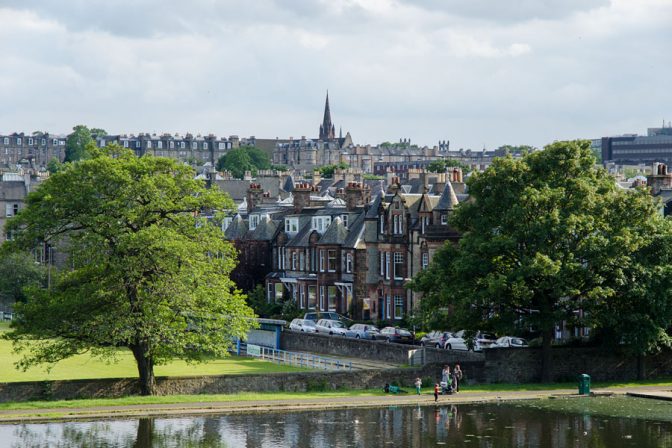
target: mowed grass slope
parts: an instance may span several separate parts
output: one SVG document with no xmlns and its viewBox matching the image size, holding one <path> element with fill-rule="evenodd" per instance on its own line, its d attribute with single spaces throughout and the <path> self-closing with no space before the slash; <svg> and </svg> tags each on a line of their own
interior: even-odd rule
<svg viewBox="0 0 672 448">
<path fill-rule="evenodd" d="M 117 363 L 108 363 L 87 354 L 79 355 L 59 362 L 48 373 L 45 366 L 34 367 L 25 372 L 16 369 L 14 365 L 22 356 L 13 353 L 11 342 L 0 338 L 0 382 L 38 381 L 52 380 L 87 379 L 137 377 L 138 373 L 134 359 L 129 350 L 119 350 Z M 186 376 L 248 374 L 279 372 L 306 371 L 307 369 L 295 368 L 249 358 L 232 356 L 224 359 L 215 359 L 202 364 L 188 364 L 183 361 L 176 361 L 166 365 L 155 367 L 156 376 Z M 8 324 L 3 322 L 0 326 L 0 335 L 9 329 Z"/>
</svg>

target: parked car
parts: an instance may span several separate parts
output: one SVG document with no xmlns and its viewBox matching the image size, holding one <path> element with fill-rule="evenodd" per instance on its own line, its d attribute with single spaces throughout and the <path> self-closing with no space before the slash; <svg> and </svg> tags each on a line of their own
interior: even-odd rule
<svg viewBox="0 0 672 448">
<path fill-rule="evenodd" d="M 345 324 L 341 321 L 328 319 L 321 319 L 316 323 L 316 328 L 318 333 L 333 335 L 347 336 L 352 334 Z"/>
<path fill-rule="evenodd" d="M 496 347 L 517 348 L 525 348 L 529 346 L 527 341 L 523 338 L 508 336 L 504 336 L 497 339 L 495 343 L 490 346 L 494 348 Z"/>
<path fill-rule="evenodd" d="M 317 331 L 316 324 L 314 321 L 307 319 L 296 318 L 291 321 L 289 326 L 290 330 L 303 332 L 316 333 Z"/>
<path fill-rule="evenodd" d="M 354 322 L 350 319 L 335 312 L 329 312 L 316 311 L 312 312 L 305 313 L 303 318 L 306 319 L 311 320 L 317 323 L 321 319 L 326 319 L 331 320 L 340 321 L 348 325 L 352 325 Z"/>
<path fill-rule="evenodd" d="M 447 340 L 453 336 L 452 333 L 445 331 L 431 331 L 424 336 L 420 341 L 420 345 L 423 346 L 439 348 L 444 348 Z"/>
<path fill-rule="evenodd" d="M 362 339 L 373 340 L 382 339 L 383 337 L 380 332 L 380 331 L 376 326 L 368 324 L 353 324 L 350 328 L 353 337 L 357 339 Z"/>
<path fill-rule="evenodd" d="M 451 350 L 471 350 L 479 352 L 495 343 L 496 337 L 490 333 L 478 331 L 471 341 L 464 340 L 465 330 L 461 330 L 454 334 L 453 337 L 447 339 L 444 348 Z"/>
<path fill-rule="evenodd" d="M 395 327 L 386 327 L 381 330 L 381 336 L 388 342 L 411 344 L 415 342 L 414 338 L 411 332 L 406 329 Z"/>
</svg>

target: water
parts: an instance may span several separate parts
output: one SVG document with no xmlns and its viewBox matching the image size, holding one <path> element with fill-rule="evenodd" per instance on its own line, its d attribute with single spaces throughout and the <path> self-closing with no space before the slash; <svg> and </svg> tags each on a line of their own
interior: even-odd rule
<svg viewBox="0 0 672 448">
<path fill-rule="evenodd" d="M 98 448 L 119 447 L 147 448 L 152 447 L 325 447 L 497 447 L 558 447 L 672 447 L 672 422 L 586 416 L 534 409 L 507 404 L 412 407 L 224 415 L 177 418 L 148 418 L 104 421 L 6 425 L 0 425 L 0 447 L 94 447 Z"/>
</svg>

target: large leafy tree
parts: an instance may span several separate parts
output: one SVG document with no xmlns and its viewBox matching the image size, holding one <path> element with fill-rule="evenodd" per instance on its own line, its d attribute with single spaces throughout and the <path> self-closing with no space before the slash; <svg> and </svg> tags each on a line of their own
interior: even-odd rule
<svg viewBox="0 0 672 448">
<path fill-rule="evenodd" d="M 634 335 L 644 323 L 648 326 L 646 334 L 641 334 L 633 348 L 640 352 L 667 343 L 665 331 L 671 319 L 669 268 L 670 226 L 658 213 L 653 200 L 645 190 L 622 191 L 604 170 L 595 168 L 589 141 L 556 142 L 517 161 L 510 157 L 498 159 L 484 173 L 476 173 L 467 181 L 472 201 L 459 205 L 449 222 L 464 235 L 458 245 L 447 245 L 438 252 L 430 267 L 412 282 L 412 287 L 425 293 L 422 306 L 431 314 L 443 309 L 449 323 L 472 329 L 490 329 L 508 333 L 524 326 L 540 330 L 542 337 L 542 380 L 550 380 L 551 345 L 555 324 L 565 321 L 578 326 L 588 325 L 598 329 L 611 328 Z M 628 344 L 634 341 L 618 338 Z"/>
<path fill-rule="evenodd" d="M 26 302 L 15 307 L 19 317 L 8 336 L 25 355 L 19 365 L 25 368 L 38 363 L 53 363 L 86 350 L 109 359 L 123 347 L 130 349 L 137 363 L 141 394 L 153 394 L 155 389 L 154 366 L 175 358 L 198 362 L 213 356 L 225 356 L 235 337 L 244 337 L 251 324 L 252 310 L 246 306 L 244 297 L 228 277 L 236 262 L 235 248 L 224 240 L 220 228 L 200 216 L 201 211 L 226 210 L 234 205 L 229 197 L 215 190 L 207 190 L 191 168 L 170 159 L 147 156 L 139 158 L 117 146 L 99 151 L 92 143 L 87 149 L 92 158 L 67 165 L 47 179 L 36 192 L 29 194 L 26 207 L 8 225 L 16 234 L 16 239 L 9 243 L 9 250 L 29 247 L 39 240 L 66 248 L 71 268 L 61 273 L 50 290 L 34 289 Z"/>
<path fill-rule="evenodd" d="M 266 170 L 271 168 L 270 158 L 267 153 L 260 149 L 252 146 L 244 146 L 229 151 L 218 159 L 216 167 L 219 171 L 229 171 L 234 178 L 242 179 L 246 171 L 250 171 L 252 175 L 256 175 L 258 170 Z"/>
</svg>

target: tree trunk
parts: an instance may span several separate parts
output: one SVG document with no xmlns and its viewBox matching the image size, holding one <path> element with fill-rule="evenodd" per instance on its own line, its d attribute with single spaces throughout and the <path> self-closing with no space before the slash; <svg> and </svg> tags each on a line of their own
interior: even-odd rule
<svg viewBox="0 0 672 448">
<path fill-rule="evenodd" d="M 155 395 L 155 378 L 153 369 L 154 365 L 153 358 L 147 354 L 148 352 L 146 344 L 140 344 L 131 347 L 131 349 L 135 358 L 139 373 L 140 391 L 141 395 Z"/>
<path fill-rule="evenodd" d="M 637 380 L 644 380 L 645 378 L 645 362 L 644 357 L 645 356 L 640 353 L 637 357 Z"/>
<path fill-rule="evenodd" d="M 552 325 L 551 327 L 544 329 L 542 333 L 542 354 L 541 377 L 541 382 L 548 383 L 552 381 L 551 369 L 552 359 L 552 342 L 554 329 Z"/>
<path fill-rule="evenodd" d="M 140 418 L 139 420 L 135 444 L 134 443 L 134 448 L 144 448 L 152 446 L 153 436 L 153 418 Z"/>
</svg>

